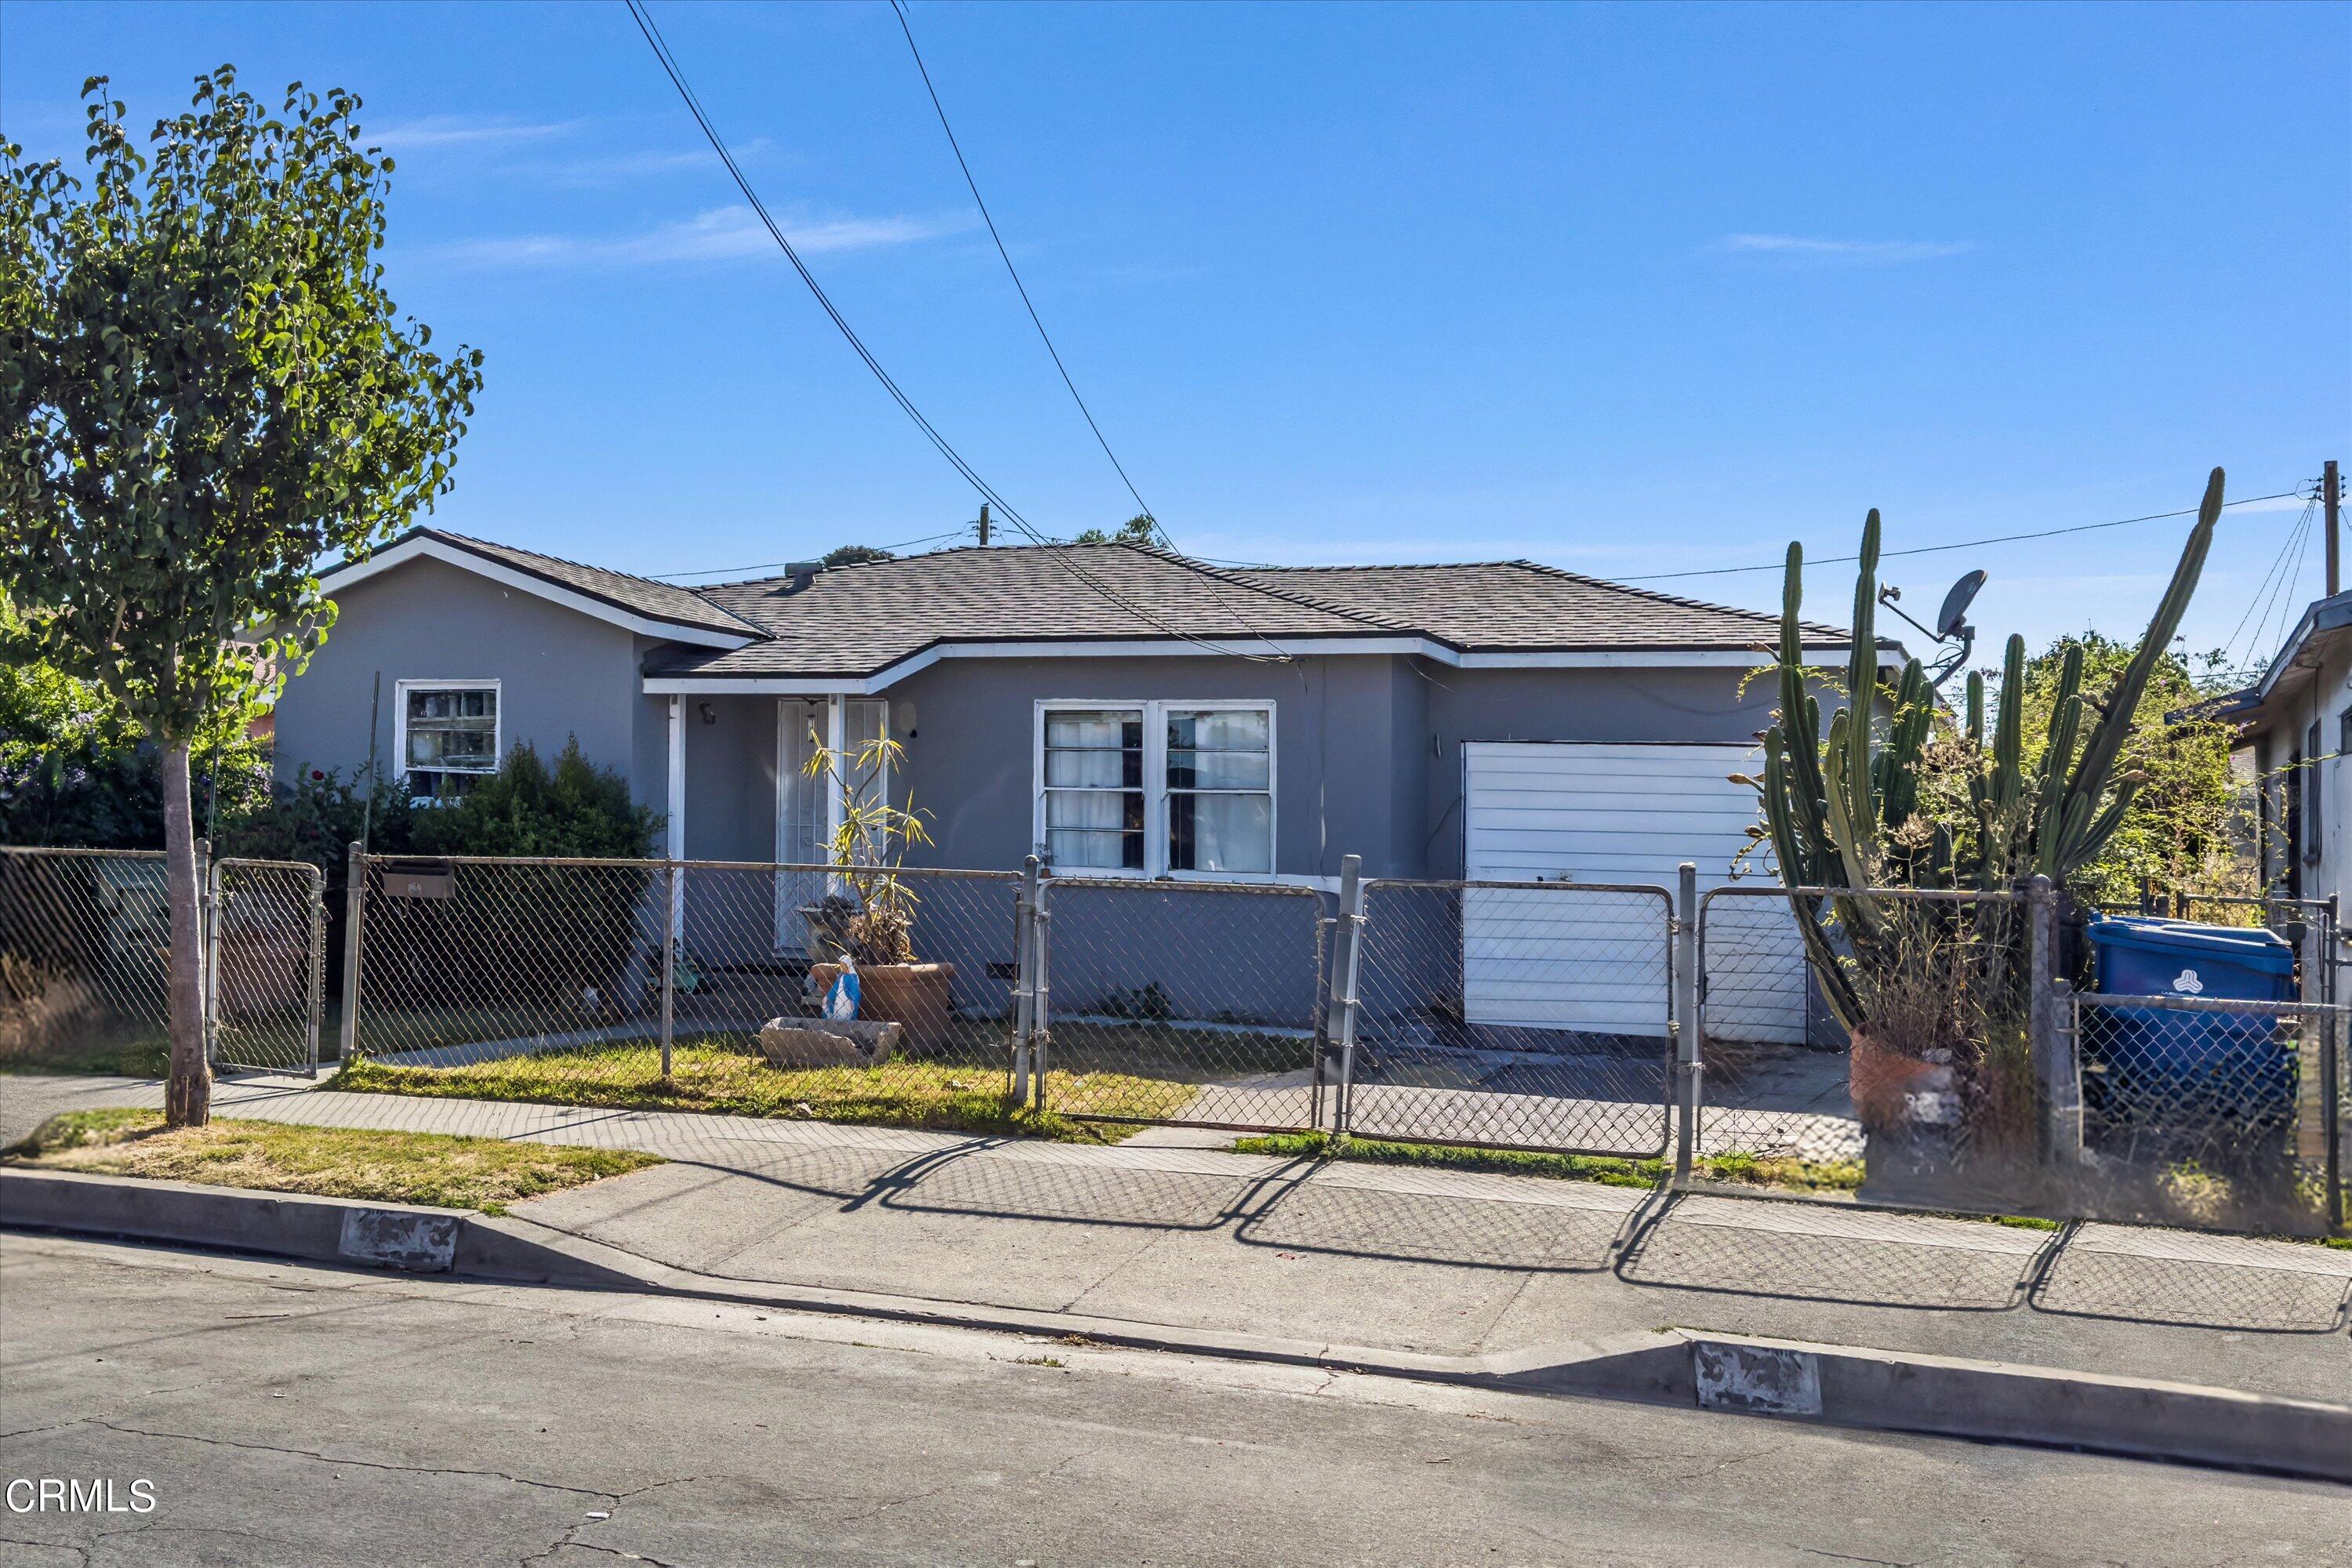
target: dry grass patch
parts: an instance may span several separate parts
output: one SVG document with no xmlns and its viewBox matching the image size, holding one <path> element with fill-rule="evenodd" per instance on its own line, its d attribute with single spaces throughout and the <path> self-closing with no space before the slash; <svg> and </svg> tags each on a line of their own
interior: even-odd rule
<svg viewBox="0 0 2352 1568">
<path fill-rule="evenodd" d="M 246 1120 L 215 1120 L 205 1127 L 166 1130 L 160 1111 L 112 1109 L 56 1116 L 7 1152 L 5 1163 L 31 1167 L 383 1202 L 408 1203 L 500 1213 L 509 1204 L 661 1163 L 659 1157 L 638 1152 L 412 1132 L 321 1127 Z"/>
</svg>

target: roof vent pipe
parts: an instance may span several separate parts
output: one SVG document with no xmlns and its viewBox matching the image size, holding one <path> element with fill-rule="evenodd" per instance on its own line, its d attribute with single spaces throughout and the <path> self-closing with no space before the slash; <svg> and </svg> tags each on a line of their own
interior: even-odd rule
<svg viewBox="0 0 2352 1568">
<path fill-rule="evenodd" d="M 787 592 L 797 592 L 806 588 L 816 574 L 825 568 L 823 561 L 801 561 L 788 563 L 785 569 L 789 578 Z"/>
</svg>

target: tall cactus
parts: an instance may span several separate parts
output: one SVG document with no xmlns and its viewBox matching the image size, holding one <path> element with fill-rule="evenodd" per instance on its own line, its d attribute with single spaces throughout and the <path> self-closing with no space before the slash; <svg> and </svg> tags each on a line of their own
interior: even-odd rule
<svg viewBox="0 0 2352 1568">
<path fill-rule="evenodd" d="M 1787 884 L 1832 889 L 1823 903 L 1799 900 L 1800 922 L 1832 1008 L 1850 1030 L 1864 1024 L 1863 1004 L 1840 959 L 1838 931 L 1849 954 L 1864 948 L 1887 921 L 1884 901 L 1868 896 L 1872 886 L 2002 889 L 2038 871 L 2062 884 L 2095 858 L 2121 824 L 2139 781 L 2115 770 L 2135 713 L 2194 593 L 2223 502 L 2224 471 L 2215 468 L 2169 584 L 2133 658 L 2113 689 L 2095 699 L 2082 692 L 2083 653 L 2070 647 L 2062 659 L 2044 746 L 2034 763 L 2026 763 L 2023 728 L 2024 641 L 2014 635 L 2006 643 L 1997 710 L 1988 734 L 1982 677 L 1969 675 L 1960 735 L 1972 754 L 1968 784 L 1973 822 L 1938 825 L 1924 846 L 1914 833 L 1900 846 L 1890 840 L 1919 809 L 1922 759 L 1935 725 L 1934 697 L 1919 660 L 1911 658 L 1891 688 L 1880 679 L 1874 626 L 1881 523 L 1874 509 L 1865 520 L 1854 598 L 1853 649 L 1841 706 L 1822 731 L 1817 670 L 1805 665 L 1801 633 L 1801 548 L 1792 542 L 1788 552 L 1778 658 L 1779 712 L 1764 741 L 1760 837 L 1769 840 Z M 1882 722 L 1874 711 L 1883 699 L 1891 710 Z M 2097 715 L 2084 735 L 2084 709 Z"/>
</svg>

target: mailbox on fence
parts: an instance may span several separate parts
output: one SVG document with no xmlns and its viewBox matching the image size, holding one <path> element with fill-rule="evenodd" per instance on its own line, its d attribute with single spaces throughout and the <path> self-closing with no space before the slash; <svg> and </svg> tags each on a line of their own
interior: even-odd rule
<svg viewBox="0 0 2352 1568">
<path fill-rule="evenodd" d="M 387 860 L 382 864 L 382 891 L 384 896 L 395 898 L 448 900 L 454 895 L 454 866 L 446 860 L 414 858 Z"/>
</svg>

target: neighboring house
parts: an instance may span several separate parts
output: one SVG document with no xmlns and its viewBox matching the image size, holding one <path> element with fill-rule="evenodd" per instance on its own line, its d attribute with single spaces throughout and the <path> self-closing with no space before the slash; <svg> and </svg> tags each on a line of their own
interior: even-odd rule
<svg viewBox="0 0 2352 1568">
<path fill-rule="evenodd" d="M 2352 593 L 2341 593 L 2312 603 L 2258 681 L 2213 707 L 2212 714 L 2242 725 L 2235 745 L 2251 754 L 2258 780 L 2263 881 L 2279 897 L 2321 900 L 2352 894 L 2352 837 L 2348 834 L 2345 754 L 2352 746 Z"/>
<path fill-rule="evenodd" d="M 1232 571 L 1131 544 L 969 548 L 690 590 L 431 530 L 420 530 L 324 581 L 341 613 L 331 637 L 277 706 L 280 767 L 358 767 L 369 754 L 371 683 L 381 674 L 384 715 L 376 744 L 420 797 L 452 797 L 519 742 L 551 753 L 570 734 L 667 818 L 667 853 L 688 859 L 821 861 L 837 803 L 802 774 L 814 735 L 838 750 L 885 733 L 905 748 L 888 798 L 929 812 L 934 842 L 910 863 L 1012 870 L 1035 852 L 1059 875 L 1286 882 L 1328 889 L 1352 852 L 1369 877 L 1672 884 L 1678 861 L 1696 860 L 1706 886 L 1725 880 L 1756 816 L 1754 792 L 1728 776 L 1752 768 L 1774 689 L 1751 673 L 1769 661 L 1777 619 L 1518 563 Z M 1828 665 L 1847 659 L 1846 634 L 1817 626 L 1808 649 Z M 1582 1005 L 1540 999 L 1511 1005 L 1533 1016 Z M 799 941 L 780 918 L 778 947 Z"/>
</svg>

